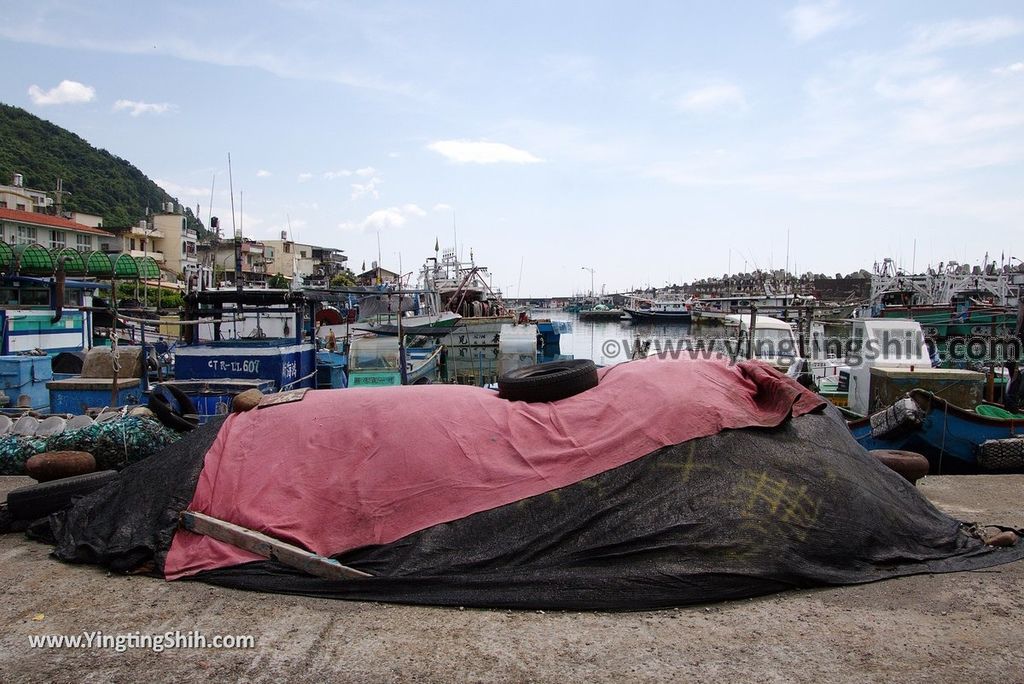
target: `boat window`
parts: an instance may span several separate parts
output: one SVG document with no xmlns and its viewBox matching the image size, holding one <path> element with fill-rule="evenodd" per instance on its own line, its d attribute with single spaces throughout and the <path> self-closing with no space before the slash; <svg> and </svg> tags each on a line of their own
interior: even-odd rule
<svg viewBox="0 0 1024 684">
<path fill-rule="evenodd" d="M 78 306 L 82 305 L 82 297 L 83 291 L 76 288 L 67 288 L 64 292 L 64 306 Z"/>
<path fill-rule="evenodd" d="M 350 368 L 355 369 L 399 369 L 399 351 L 396 338 L 379 338 L 381 339 L 359 340 L 354 342 L 350 354 Z"/>
<path fill-rule="evenodd" d="M 755 330 L 754 339 L 755 356 L 765 358 L 779 357 L 783 356 L 788 357 L 796 356 L 796 348 L 791 331 L 783 330 L 763 329 L 765 330 Z"/>
<path fill-rule="evenodd" d="M 44 288 L 20 288 L 20 304 L 24 306 L 49 306 L 49 291 Z"/>
</svg>

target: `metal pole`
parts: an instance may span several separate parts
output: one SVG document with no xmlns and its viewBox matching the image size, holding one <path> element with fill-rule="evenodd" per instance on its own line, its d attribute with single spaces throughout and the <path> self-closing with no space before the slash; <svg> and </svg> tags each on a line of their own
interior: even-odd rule
<svg viewBox="0 0 1024 684">
<path fill-rule="evenodd" d="M 746 358 L 749 359 L 753 358 L 754 344 L 754 339 L 756 328 L 756 323 L 757 309 L 756 305 L 751 305 L 751 312 L 750 321 L 748 329 L 748 334 Z"/>
</svg>

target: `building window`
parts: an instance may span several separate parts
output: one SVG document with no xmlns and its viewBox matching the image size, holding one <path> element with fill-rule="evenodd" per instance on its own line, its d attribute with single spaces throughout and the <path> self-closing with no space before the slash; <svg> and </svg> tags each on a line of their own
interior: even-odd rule
<svg viewBox="0 0 1024 684">
<path fill-rule="evenodd" d="M 0 201 L 0 208 L 8 208 L 8 205 L 6 201 Z"/>
<path fill-rule="evenodd" d="M 305 250 L 301 250 L 300 253 L 300 257 L 301 259 L 305 259 L 306 257 L 306 252 Z"/>
<path fill-rule="evenodd" d="M 92 250 L 92 235 L 78 234 L 76 236 L 76 250 L 83 252 L 87 252 Z"/>
<path fill-rule="evenodd" d="M 19 225 L 17 228 L 17 236 L 16 240 L 17 244 L 31 244 L 36 242 L 36 227 L 24 226 Z"/>
<path fill-rule="evenodd" d="M 282 246 L 284 247 L 284 252 L 287 253 L 291 253 L 291 245 L 290 243 L 286 243 Z"/>
<path fill-rule="evenodd" d="M 17 203 L 16 206 L 16 210 L 23 211 L 27 210 L 26 209 L 26 205 L 22 203 Z"/>
<path fill-rule="evenodd" d="M 134 238 L 130 238 L 130 245 L 129 249 L 133 252 L 136 248 L 136 243 Z"/>
<path fill-rule="evenodd" d="M 54 230 L 50 230 L 50 249 L 62 249 L 66 247 L 66 235 L 64 231 Z"/>
</svg>

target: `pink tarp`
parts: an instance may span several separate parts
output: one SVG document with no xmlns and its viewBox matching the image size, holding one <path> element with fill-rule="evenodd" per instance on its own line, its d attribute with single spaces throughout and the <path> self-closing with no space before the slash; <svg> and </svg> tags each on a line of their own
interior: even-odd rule
<svg viewBox="0 0 1024 684">
<path fill-rule="evenodd" d="M 554 403 L 509 402 L 487 389 L 447 385 L 311 391 L 300 401 L 229 416 L 208 454 L 190 508 L 330 556 L 365 545 L 386 544 L 422 529 L 563 487 L 626 463 L 665 446 L 735 428 L 772 426 L 821 407 L 821 398 L 761 363 L 749 362 L 731 366 L 719 361 L 667 360 L 653 358 L 602 369 L 599 387 Z M 255 560 L 260 557 L 210 538 L 178 530 L 163 568 L 168 580 Z"/>
</svg>

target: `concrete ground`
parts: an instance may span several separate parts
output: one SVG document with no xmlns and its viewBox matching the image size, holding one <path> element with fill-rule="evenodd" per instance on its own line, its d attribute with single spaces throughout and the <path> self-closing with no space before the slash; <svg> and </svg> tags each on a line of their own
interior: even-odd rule
<svg viewBox="0 0 1024 684">
<path fill-rule="evenodd" d="M 638 613 L 519 612 L 430 608 L 324 600 L 243 592 L 187 582 L 170 583 L 144 576 L 111 576 L 96 567 L 66 565 L 48 558 L 48 548 L 15 534 L 0 537 L 0 681 L 98 682 L 224 680 L 259 681 L 530 681 L 877 682 L 1024 682 L 1024 561 L 976 572 L 911 577 L 859 586 L 784 593 L 747 601 Z M 1024 475 L 927 477 L 920 484 L 922 491 L 941 508 L 959 519 L 1024 527 Z M 110 649 L 30 649 L 28 635 L 75 634 L 98 630 L 108 634 L 199 630 L 207 635 L 254 635 L 255 647 L 248 650 L 183 649 L 158 653 L 143 649 L 118 653 Z M 27 481 L 23 478 L 0 478 L 0 494 Z"/>
</svg>

